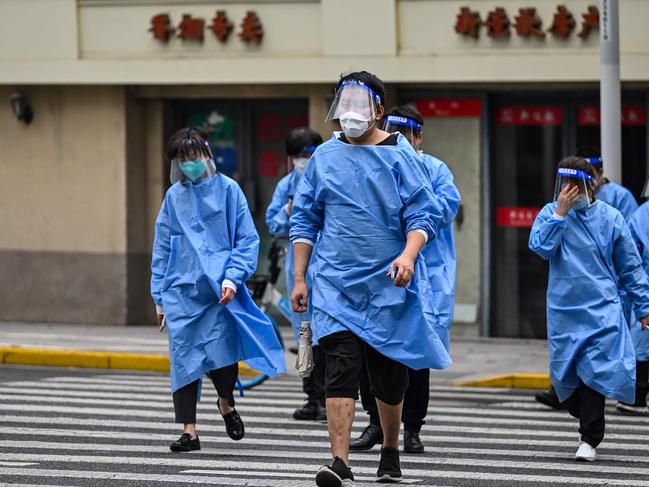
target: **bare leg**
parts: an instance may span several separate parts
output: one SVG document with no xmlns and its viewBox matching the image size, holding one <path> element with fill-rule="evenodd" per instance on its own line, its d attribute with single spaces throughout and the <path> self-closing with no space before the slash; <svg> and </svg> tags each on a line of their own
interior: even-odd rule
<svg viewBox="0 0 649 487">
<path fill-rule="evenodd" d="M 197 437 L 196 433 L 195 424 L 191 423 L 186 423 L 185 425 L 184 423 L 184 428 L 183 433 L 188 433 L 190 434 L 192 439 L 194 439 Z"/>
<path fill-rule="evenodd" d="M 384 438 L 383 447 L 398 448 L 399 435 L 403 403 L 403 400 L 397 405 L 390 405 L 376 398 L 382 430 Z"/>
<path fill-rule="evenodd" d="M 351 398 L 326 398 L 326 404 L 329 435 L 333 458 L 338 457 L 342 459 L 349 466 L 349 445 L 353 420 L 355 413 L 355 399 Z"/>
</svg>

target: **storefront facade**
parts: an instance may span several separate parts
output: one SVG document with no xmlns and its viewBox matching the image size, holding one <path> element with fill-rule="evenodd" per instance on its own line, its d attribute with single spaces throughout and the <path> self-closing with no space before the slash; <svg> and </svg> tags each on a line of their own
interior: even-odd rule
<svg viewBox="0 0 649 487">
<path fill-rule="evenodd" d="M 592 21 L 591 1 L 569 1 L 563 11 L 550 1 L 343 0 L 210 1 L 202 0 L 10 0 L 0 5 L 0 100 L 21 91 L 34 109 L 34 120 L 28 126 L 17 121 L 8 102 L 0 111 L 0 152 L 6 177 L 0 179 L 0 274 L 11 277 L 0 288 L 0 320 L 139 324 L 152 319 L 148 290 L 148 262 L 155 216 L 169 179 L 163 161 L 165 140 L 175 129 L 189 124 L 207 128 L 220 170 L 238 180 L 247 196 L 263 241 L 260 268 L 269 242 L 263 216 L 275 184 L 286 171 L 282 140 L 292 127 L 308 124 L 328 138 L 335 126 L 323 122 L 339 74 L 363 68 L 385 79 L 390 104 L 415 103 L 425 118 L 424 150 L 448 162 L 464 199 L 455 229 L 458 258 L 457 329 L 460 334 L 517 337 L 544 337 L 546 266 L 526 249 L 532 218 L 551 196 L 557 160 L 581 146 L 599 144 L 598 33 Z M 623 94 L 623 182 L 638 196 L 647 171 L 647 106 L 649 99 L 649 36 L 642 19 L 649 18 L 649 2 L 628 0 L 620 6 Z"/>
</svg>

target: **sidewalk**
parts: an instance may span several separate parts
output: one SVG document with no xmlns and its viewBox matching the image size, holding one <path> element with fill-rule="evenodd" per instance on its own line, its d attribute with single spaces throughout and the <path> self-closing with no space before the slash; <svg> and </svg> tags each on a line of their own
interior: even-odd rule
<svg viewBox="0 0 649 487">
<path fill-rule="evenodd" d="M 160 333 L 156 326 L 107 326 L 0 322 L 0 363 L 108 368 L 132 370 L 168 370 L 166 333 Z M 436 384 L 502 387 L 543 388 L 547 386 L 548 354 L 545 340 L 481 338 L 454 338 L 451 346 L 452 366 L 444 371 L 432 371 L 430 380 Z M 292 331 L 287 327 L 283 327 L 282 332 L 287 348 L 293 344 Z M 287 352 L 286 357 L 289 374 L 296 375 L 293 366 L 295 356 Z"/>
</svg>

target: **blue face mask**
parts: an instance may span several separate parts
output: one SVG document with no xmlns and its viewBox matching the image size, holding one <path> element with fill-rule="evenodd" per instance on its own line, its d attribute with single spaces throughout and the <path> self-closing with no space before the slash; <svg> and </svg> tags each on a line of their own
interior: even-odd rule
<svg viewBox="0 0 649 487">
<path fill-rule="evenodd" d="M 587 208 L 590 204 L 590 200 L 588 196 L 583 194 L 581 195 L 580 195 L 576 202 L 573 206 L 572 208 L 575 210 L 581 210 Z"/>
<path fill-rule="evenodd" d="M 192 182 L 196 182 L 207 170 L 207 166 L 206 161 L 200 160 L 195 160 L 191 161 L 186 161 L 178 165 L 180 169 Z"/>
</svg>

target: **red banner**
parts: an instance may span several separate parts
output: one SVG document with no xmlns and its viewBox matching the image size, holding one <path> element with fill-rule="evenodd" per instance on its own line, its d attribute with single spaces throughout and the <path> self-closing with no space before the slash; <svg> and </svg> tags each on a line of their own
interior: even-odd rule
<svg viewBox="0 0 649 487">
<path fill-rule="evenodd" d="M 479 117 L 481 113 L 481 101 L 476 99 L 422 99 L 416 101 L 416 107 L 423 117 L 453 118 L 458 117 Z"/>
<path fill-rule="evenodd" d="M 647 122 L 647 115 L 645 106 L 637 105 L 639 106 L 627 106 L 622 108 L 622 125 L 627 126 L 644 126 Z M 595 106 L 578 107 L 578 125 L 583 126 L 599 126 L 601 123 L 601 115 L 599 107 Z"/>
<path fill-rule="evenodd" d="M 528 106 L 526 107 L 507 107 L 498 109 L 496 113 L 496 120 L 498 125 L 542 126 L 557 126 L 562 124 L 563 120 L 563 116 L 561 108 L 557 106 Z"/>
<path fill-rule="evenodd" d="M 498 207 L 496 210 L 496 225 L 499 227 L 531 228 L 541 208 L 519 207 Z"/>
</svg>

